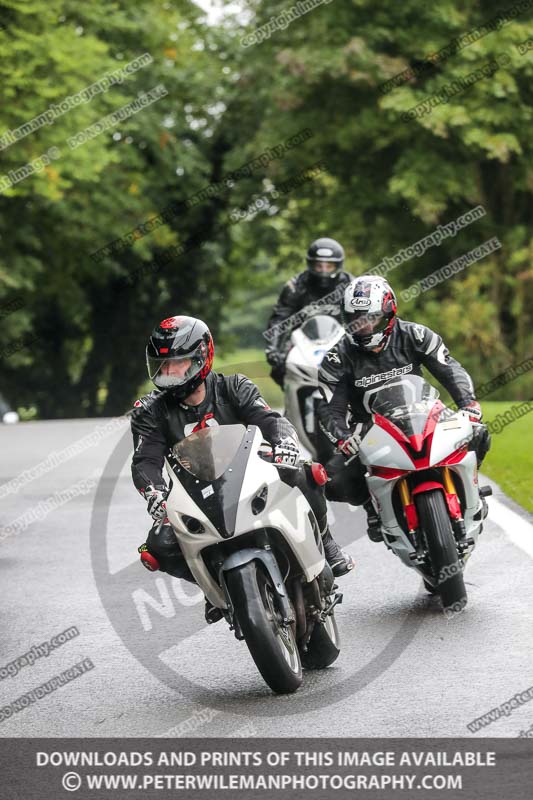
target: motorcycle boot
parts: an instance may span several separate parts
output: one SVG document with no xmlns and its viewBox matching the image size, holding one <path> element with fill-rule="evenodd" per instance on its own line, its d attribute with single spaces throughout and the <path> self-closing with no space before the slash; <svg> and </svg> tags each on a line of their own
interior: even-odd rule
<svg viewBox="0 0 533 800">
<path fill-rule="evenodd" d="M 383 542 L 383 537 L 380 518 L 374 507 L 370 498 L 363 503 L 363 506 L 367 515 L 367 534 L 370 540 L 377 543 Z"/>
<path fill-rule="evenodd" d="M 213 624 L 217 622 L 222 619 L 223 615 L 222 611 L 218 608 L 213 605 L 206 597 L 205 600 L 205 617 L 207 624 Z"/>
<path fill-rule="evenodd" d="M 355 562 L 350 555 L 342 550 L 331 534 L 329 527 L 326 522 L 325 528 L 321 530 L 322 541 L 324 548 L 324 555 L 335 577 L 340 577 L 352 571 L 355 566 Z"/>
</svg>

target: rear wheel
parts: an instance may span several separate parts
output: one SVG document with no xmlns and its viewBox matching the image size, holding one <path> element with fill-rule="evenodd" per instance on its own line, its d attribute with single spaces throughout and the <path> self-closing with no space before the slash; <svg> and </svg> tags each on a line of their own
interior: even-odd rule
<svg viewBox="0 0 533 800">
<path fill-rule="evenodd" d="M 462 565 L 459 561 L 455 539 L 448 514 L 448 510 L 441 490 L 437 489 L 416 495 L 416 502 L 421 524 L 425 534 L 430 559 L 434 574 L 438 581 L 437 591 L 440 595 L 445 611 L 461 609 L 466 605 L 467 597 L 462 571 Z"/>
<path fill-rule="evenodd" d="M 234 608 L 236 617 L 251 655 L 261 675 L 272 690 L 277 693 L 290 693 L 296 691 L 302 682 L 302 666 L 292 626 L 284 626 L 279 608 L 279 599 L 271 578 L 259 562 L 252 561 L 227 573 L 226 580 L 228 589 Z"/>
</svg>

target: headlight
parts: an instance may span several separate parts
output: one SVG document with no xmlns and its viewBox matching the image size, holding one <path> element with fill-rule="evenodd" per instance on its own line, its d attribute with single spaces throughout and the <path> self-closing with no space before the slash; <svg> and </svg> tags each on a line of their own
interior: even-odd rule
<svg viewBox="0 0 533 800">
<path fill-rule="evenodd" d="M 255 515 L 262 513 L 266 506 L 268 494 L 268 487 L 264 486 L 258 494 L 252 499 L 251 503 L 252 513 Z"/>
<path fill-rule="evenodd" d="M 193 517 L 186 515 L 181 515 L 184 524 L 188 531 L 192 534 L 200 534 L 205 532 L 205 529 L 202 523 L 197 519 Z"/>
</svg>

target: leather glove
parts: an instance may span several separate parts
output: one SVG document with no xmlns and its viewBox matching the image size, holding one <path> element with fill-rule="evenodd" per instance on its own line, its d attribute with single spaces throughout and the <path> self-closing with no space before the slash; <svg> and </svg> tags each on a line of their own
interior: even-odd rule
<svg viewBox="0 0 533 800">
<path fill-rule="evenodd" d="M 282 369 L 285 367 L 286 358 L 286 354 L 278 351 L 270 351 L 266 353 L 266 358 L 271 367 Z"/>
<path fill-rule="evenodd" d="M 148 485 L 143 493 L 144 496 L 147 501 L 147 508 L 148 512 L 152 517 L 155 522 L 159 522 L 167 517 L 166 505 L 167 491 Z"/>
<path fill-rule="evenodd" d="M 279 464 L 283 464 L 292 466 L 296 465 L 300 455 L 299 448 L 297 442 L 293 439 L 286 437 L 274 446 L 273 454 L 274 458 L 274 463 Z"/>
<path fill-rule="evenodd" d="M 358 454 L 361 442 L 361 437 L 355 432 L 343 440 L 338 440 L 337 447 L 338 451 L 347 458 L 350 458 Z"/>
<path fill-rule="evenodd" d="M 473 422 L 481 423 L 482 419 L 482 410 L 480 405 L 478 401 L 474 400 L 469 403 L 461 408 L 461 410 L 467 412 L 469 416 L 470 421 Z"/>
</svg>

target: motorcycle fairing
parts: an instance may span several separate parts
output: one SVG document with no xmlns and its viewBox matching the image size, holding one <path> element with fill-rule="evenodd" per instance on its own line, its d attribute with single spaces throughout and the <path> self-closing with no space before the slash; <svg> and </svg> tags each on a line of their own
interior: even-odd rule
<svg viewBox="0 0 533 800">
<path fill-rule="evenodd" d="M 237 453 L 231 461 L 229 468 L 220 477 L 213 480 L 204 479 L 189 472 L 178 460 L 174 454 L 170 455 L 167 459 L 173 470 L 175 476 L 195 503 L 201 506 L 205 514 L 223 538 L 229 538 L 234 535 L 242 483 L 251 452 L 251 444 L 253 440 L 253 432 L 247 433 L 242 440 Z"/>
<path fill-rule="evenodd" d="M 241 446 L 249 453 L 241 480 L 242 484 L 231 538 L 269 528 L 284 532 L 284 538 L 301 567 L 305 580 L 310 582 L 321 573 L 325 562 L 321 543 L 314 537 L 317 524 L 307 500 L 297 487 L 291 487 L 281 481 L 276 467 L 260 458 L 258 451 L 263 441 L 260 429 L 255 426 L 249 426 Z M 193 488 L 194 498 L 176 473 L 178 465 L 175 458 L 167 457 L 166 463 L 172 487 L 167 500 L 167 513 L 190 569 L 197 582 L 211 602 L 220 607 L 225 607 L 225 599 L 222 591 L 210 574 L 202 557 L 202 551 L 209 546 L 219 544 L 225 540 L 210 517 L 205 511 L 206 501 L 196 483 L 197 477 L 187 478 L 187 486 Z M 252 499 L 266 487 L 268 491 L 265 509 L 261 514 L 255 516 L 252 510 Z M 189 531 L 184 520 L 187 515 L 201 522 L 205 530 L 200 534 Z M 201 484 L 204 489 L 214 483 L 205 481 Z M 234 497 L 238 482 L 235 482 Z"/>
<path fill-rule="evenodd" d="M 472 425 L 467 414 L 461 411 L 453 412 L 436 400 L 428 409 L 422 435 L 408 436 L 391 420 L 376 413 L 373 414 L 373 423 L 363 439 L 360 450 L 360 459 L 368 468 L 366 479 L 372 500 L 381 517 L 385 538 L 395 554 L 409 567 L 414 567 L 410 557 L 414 552 L 413 545 L 403 528 L 398 522 L 393 502 L 396 484 L 409 474 L 417 476 L 415 483 L 422 483 L 433 476 L 425 477 L 423 472 L 445 466 L 452 472 L 461 488 L 462 493 L 461 506 L 457 495 L 449 496 L 440 482 L 452 520 L 463 516 L 467 535 L 476 542 L 481 526 L 478 518 L 481 501 L 479 497 L 476 456 L 474 452 L 468 450 L 468 443 L 472 435 Z M 416 528 L 418 522 L 416 508 L 407 508 L 409 529 Z"/>
</svg>

